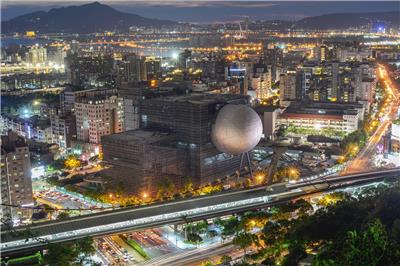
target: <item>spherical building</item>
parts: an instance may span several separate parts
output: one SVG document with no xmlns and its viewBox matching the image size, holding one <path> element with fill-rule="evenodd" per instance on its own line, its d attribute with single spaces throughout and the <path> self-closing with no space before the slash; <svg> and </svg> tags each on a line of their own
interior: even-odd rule
<svg viewBox="0 0 400 266">
<path fill-rule="evenodd" d="M 253 109 L 246 105 L 240 105 L 228 104 L 221 109 L 218 114 L 215 123 L 212 128 L 211 137 L 214 144 L 218 150 L 228 154 L 238 155 L 249 151 L 257 145 L 262 135 L 263 129 L 262 122 L 258 115 Z"/>
</svg>

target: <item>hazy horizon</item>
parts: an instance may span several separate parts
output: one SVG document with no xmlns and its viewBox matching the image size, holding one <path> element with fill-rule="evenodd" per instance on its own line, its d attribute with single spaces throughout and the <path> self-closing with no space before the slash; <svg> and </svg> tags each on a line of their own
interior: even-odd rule
<svg viewBox="0 0 400 266">
<path fill-rule="evenodd" d="M 202 23 L 213 22 L 223 22 L 239 20 L 247 16 L 252 19 L 263 20 L 270 20 L 274 19 L 285 20 L 296 20 L 310 16 L 314 16 L 332 13 L 358 13 L 377 12 L 394 11 L 399 10 L 399 3 L 387 1 L 383 2 L 378 1 L 338 1 L 334 2 L 330 1 L 293 1 L 289 2 L 267 1 L 156 1 L 107 1 L 99 1 L 99 2 L 110 6 L 122 12 L 135 14 L 150 18 L 166 19 L 176 21 Z M 55 1 L 3 1 L 1 11 L 2 21 L 8 20 L 18 16 L 37 11 L 47 11 L 53 8 L 90 3 L 95 1 L 72 1 L 68 4 L 57 0 Z"/>
</svg>

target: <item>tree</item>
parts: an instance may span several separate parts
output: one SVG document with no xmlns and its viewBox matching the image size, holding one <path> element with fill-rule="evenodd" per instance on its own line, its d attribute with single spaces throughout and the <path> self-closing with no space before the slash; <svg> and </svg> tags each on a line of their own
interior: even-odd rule
<svg viewBox="0 0 400 266">
<path fill-rule="evenodd" d="M 193 193 L 194 190 L 193 183 L 190 177 L 186 177 L 185 180 L 184 185 L 182 191 L 185 194 L 189 193 Z"/>
<path fill-rule="evenodd" d="M 288 249 L 288 253 L 284 258 L 282 264 L 284 266 L 298 265 L 299 261 L 307 256 L 307 254 L 305 251 L 304 245 L 303 245 L 297 241 L 294 241 L 294 242 L 290 244 Z"/>
<path fill-rule="evenodd" d="M 188 233 L 187 236 L 187 240 L 189 241 L 197 244 L 203 241 L 202 237 L 199 234 L 191 232 L 192 233 Z"/>
<path fill-rule="evenodd" d="M 243 249 L 243 250 L 246 255 L 246 249 L 254 243 L 258 242 L 258 238 L 257 236 L 246 232 L 241 232 L 243 233 L 239 233 L 233 240 L 232 243 L 239 246 L 239 247 Z"/>
<path fill-rule="evenodd" d="M 46 265 L 54 266 L 59 265 L 71 265 L 71 264 L 78 256 L 77 252 L 76 254 L 76 249 L 72 248 L 71 245 L 61 244 L 50 243 L 47 247 L 48 248 L 48 252 L 47 253 L 44 257 L 44 261 Z"/>
<path fill-rule="evenodd" d="M 303 199 L 298 199 L 294 204 L 297 209 L 297 214 L 301 217 L 307 216 L 307 215 L 313 211 L 313 206 L 307 201 Z"/>
<path fill-rule="evenodd" d="M 246 178 L 245 180 L 244 187 L 247 188 L 251 187 L 252 183 L 251 179 L 250 178 Z"/>
<path fill-rule="evenodd" d="M 55 243 L 49 243 L 47 247 L 48 251 L 44 258 L 45 265 L 57 266 L 60 265 L 95 265 L 95 263 L 89 258 L 95 253 L 95 249 L 93 243 L 93 239 L 90 237 L 86 237 L 81 239 L 76 240 L 72 243 L 64 244 L 66 243 L 61 244 Z"/>
<path fill-rule="evenodd" d="M 236 234 L 243 229 L 237 217 L 230 217 L 229 219 L 225 220 L 219 220 L 218 223 L 222 228 L 222 235 L 225 236 Z"/>
<path fill-rule="evenodd" d="M 374 266 L 381 265 L 380 262 L 387 251 L 388 243 L 388 238 L 387 233 L 384 227 L 380 221 L 376 220 L 374 223 L 370 224 L 366 230 L 362 232 L 358 232 L 354 230 L 348 232 L 347 238 L 344 244 L 344 248 L 343 252 L 342 261 L 343 265 L 355 266 L 362 262 L 363 262 L 363 265 Z"/>
<path fill-rule="evenodd" d="M 231 257 L 227 255 L 223 255 L 220 260 L 221 262 L 221 264 L 228 264 L 232 261 L 232 257 Z"/>
<path fill-rule="evenodd" d="M 68 212 L 61 212 L 57 217 L 58 220 L 64 220 L 69 218 L 70 216 Z"/>
<path fill-rule="evenodd" d="M 292 166 L 288 166 L 280 169 L 276 172 L 273 179 L 279 182 L 286 179 L 291 180 L 298 180 L 300 177 L 300 170 L 296 167 Z"/>
<path fill-rule="evenodd" d="M 333 205 L 342 200 L 343 200 L 349 196 L 346 193 L 342 192 L 334 192 L 325 195 L 318 201 L 318 205 L 326 207 L 333 204 Z"/>
<path fill-rule="evenodd" d="M 77 168 L 81 166 L 81 161 L 76 157 L 78 156 L 73 155 L 69 155 L 67 159 L 64 162 L 64 164 L 65 168 L 69 169 L 73 169 Z"/>
<path fill-rule="evenodd" d="M 93 238 L 89 237 L 84 237 L 86 238 L 79 239 L 75 241 L 75 245 L 77 250 L 80 252 L 80 256 L 78 259 L 80 264 L 86 265 L 87 264 L 85 263 L 90 261 L 89 257 L 95 253 L 95 248 L 93 244 Z"/>
<path fill-rule="evenodd" d="M 121 197 L 125 192 L 125 188 L 124 183 L 120 181 L 121 182 L 118 182 L 115 192 L 117 197 Z"/>
<path fill-rule="evenodd" d="M 206 220 L 202 221 L 201 221 L 197 223 L 196 223 L 195 227 L 194 227 L 197 233 L 202 234 L 206 233 L 208 228 L 208 224 Z"/>
<path fill-rule="evenodd" d="M 175 193 L 175 186 L 173 182 L 168 178 L 162 178 L 157 184 L 158 187 L 157 198 L 161 199 L 162 197 L 166 197 L 171 198 Z"/>
</svg>

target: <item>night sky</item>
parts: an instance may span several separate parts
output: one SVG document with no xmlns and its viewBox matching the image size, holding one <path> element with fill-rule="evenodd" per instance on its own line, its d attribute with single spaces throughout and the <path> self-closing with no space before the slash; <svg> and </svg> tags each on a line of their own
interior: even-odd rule
<svg viewBox="0 0 400 266">
<path fill-rule="evenodd" d="M 267 20 L 272 19 L 295 20 L 308 16 L 318 15 L 332 13 L 375 12 L 400 10 L 400 2 L 394 1 L 390 2 L 374 1 L 359 1 L 355 2 L 341 1 L 332 2 L 328 1 L 314 1 L 310 2 L 296 1 L 292 2 L 236 1 L 148 1 L 100 1 L 101 3 L 109 5 L 121 11 L 140 15 L 151 18 L 167 19 L 178 21 L 206 23 L 208 22 L 227 21 L 235 21 L 243 19 L 244 16 L 248 16 L 254 19 L 263 19 Z M 67 5 L 65 1 L 17 1 L 2 1 L 2 6 L 1 10 L 2 20 L 7 20 L 20 15 L 35 11 L 43 10 L 46 11 L 52 8 Z M 70 5 L 78 5 L 93 2 L 91 1 L 69 1 Z"/>
</svg>

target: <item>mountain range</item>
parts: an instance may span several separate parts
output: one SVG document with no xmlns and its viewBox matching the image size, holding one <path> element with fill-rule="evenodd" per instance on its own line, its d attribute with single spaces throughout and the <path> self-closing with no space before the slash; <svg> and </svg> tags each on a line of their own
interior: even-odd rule
<svg viewBox="0 0 400 266">
<path fill-rule="evenodd" d="M 392 12 L 384 12 L 362 13 L 347 13 L 329 14 L 318 16 L 309 17 L 302 19 L 298 21 L 293 24 L 293 28 L 310 29 L 345 29 L 351 27 L 358 27 L 367 25 L 371 22 L 383 22 L 388 23 L 395 26 L 398 26 L 400 22 L 400 11 L 394 11 Z"/>
<path fill-rule="evenodd" d="M 96 32 L 113 31 L 117 30 L 121 32 L 127 32 L 131 26 L 150 26 L 159 27 L 163 25 L 174 25 L 179 23 L 172 21 L 147 18 L 137 15 L 129 13 L 121 12 L 109 6 L 95 2 L 88 4 L 57 8 L 53 8 L 47 12 L 41 11 L 25 14 L 1 23 L 3 33 L 7 33 L 31 31 L 37 31 L 41 33 L 79 33 L 83 34 Z M 370 23 L 379 21 L 388 23 L 396 26 L 399 25 L 400 19 L 398 10 L 393 12 L 351 13 L 330 14 L 318 16 L 314 16 L 301 19 L 293 23 L 292 28 L 299 29 L 345 29 L 351 27 L 357 27 L 366 25 Z"/>
<path fill-rule="evenodd" d="M 164 25 L 172 25 L 178 23 L 171 21 L 145 18 L 141 16 L 118 11 L 108 6 L 96 2 L 77 6 L 73 6 L 57 8 L 53 8 L 47 12 L 43 11 L 34 12 L 19 16 L 7 21 L 2 22 L 2 29 L 3 33 L 33 31 L 37 31 L 41 33 L 88 33 L 118 30 L 121 31 L 127 31 L 130 26 L 153 26 L 158 27 Z"/>
</svg>

